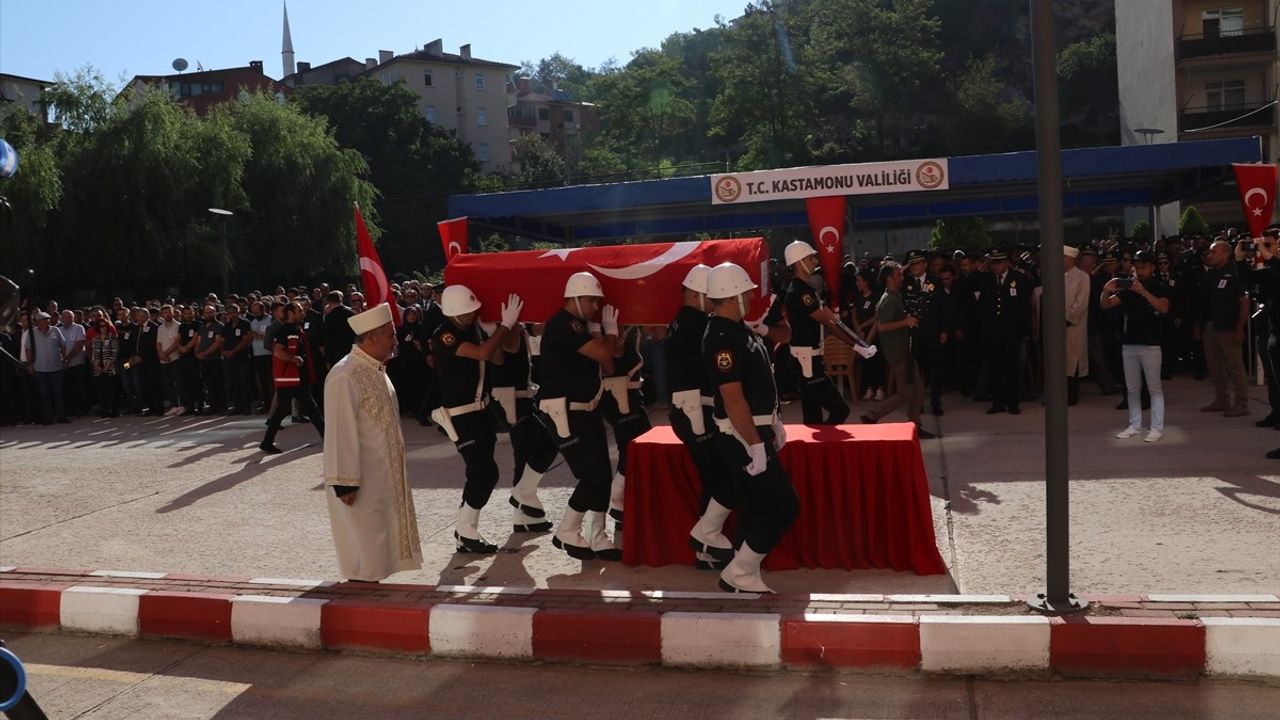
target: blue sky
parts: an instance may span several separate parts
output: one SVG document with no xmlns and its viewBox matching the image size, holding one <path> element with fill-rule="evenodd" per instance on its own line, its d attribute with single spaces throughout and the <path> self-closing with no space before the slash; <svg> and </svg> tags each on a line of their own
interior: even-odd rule
<svg viewBox="0 0 1280 720">
<path fill-rule="evenodd" d="M 614 57 L 625 64 L 634 49 L 656 46 L 672 32 L 711 27 L 717 14 L 729 19 L 740 15 L 748 0 L 645 0 L 637 3 L 614 0 L 549 0 L 542 2 L 495 0 L 485 3 L 391 0 L 366 5 L 348 0 L 291 0 L 288 8 L 296 59 L 317 65 L 346 55 L 362 60 L 386 49 L 402 54 L 442 37 L 446 51 L 456 52 L 461 44 L 471 43 L 475 57 L 506 62 L 534 61 L 558 51 L 590 67 Z M 279 0 L 208 0 L 196 3 L 149 0 L 0 0 L 0 72 L 44 79 L 91 63 L 112 83 L 122 76 L 169 73 L 172 59 L 184 56 L 194 71 L 197 60 L 206 68 L 241 66 L 260 58 L 269 76 L 281 76 L 282 9 Z"/>
</svg>

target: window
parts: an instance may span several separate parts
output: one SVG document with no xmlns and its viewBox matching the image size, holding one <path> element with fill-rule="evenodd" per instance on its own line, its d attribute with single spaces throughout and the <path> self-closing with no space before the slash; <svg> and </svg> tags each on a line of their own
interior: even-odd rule
<svg viewBox="0 0 1280 720">
<path fill-rule="evenodd" d="M 1241 108 L 1246 104 L 1245 89 L 1245 82 L 1241 80 L 1206 82 L 1206 104 L 1210 110 L 1224 110 Z"/>
<path fill-rule="evenodd" d="M 543 107 L 538 109 L 538 120 L 549 120 L 549 108 Z"/>
<path fill-rule="evenodd" d="M 1207 10 L 1202 13 L 1204 37 L 1238 36 L 1243 34 L 1244 24 L 1244 16 L 1242 7 L 1232 7 Z"/>
<path fill-rule="evenodd" d="M 424 82 L 425 86 L 429 87 L 433 87 L 433 73 L 432 69 L 428 68 L 424 70 Z"/>
<path fill-rule="evenodd" d="M 477 73 L 475 79 L 475 86 L 477 90 L 485 90 L 485 76 L 481 73 Z"/>
<path fill-rule="evenodd" d="M 385 85 L 390 85 L 394 83 L 394 77 L 392 71 L 385 71 L 379 74 L 380 81 Z"/>
<path fill-rule="evenodd" d="M 488 143 L 480 143 L 477 145 L 476 154 L 477 160 L 481 162 L 490 162 L 490 148 Z"/>
<path fill-rule="evenodd" d="M 436 122 L 435 107 L 434 105 L 427 105 L 425 109 L 424 115 L 427 122 L 433 124 Z"/>
<path fill-rule="evenodd" d="M 565 109 L 563 112 L 563 120 L 566 122 L 574 122 L 574 111 L 570 109 Z"/>
<path fill-rule="evenodd" d="M 477 108 L 476 113 L 477 126 L 481 127 L 485 127 L 488 125 L 486 108 Z"/>
</svg>

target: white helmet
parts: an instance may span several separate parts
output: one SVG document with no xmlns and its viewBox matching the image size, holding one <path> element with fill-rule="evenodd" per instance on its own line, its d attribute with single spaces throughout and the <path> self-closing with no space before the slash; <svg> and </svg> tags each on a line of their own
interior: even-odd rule
<svg viewBox="0 0 1280 720">
<path fill-rule="evenodd" d="M 808 243 L 804 241 L 798 240 L 789 244 L 785 249 L 784 253 L 785 265 L 791 266 L 803 259 L 817 254 L 816 250 Z"/>
<path fill-rule="evenodd" d="M 591 297 L 604 297 L 604 292 L 597 278 L 590 273 L 585 271 L 574 273 L 567 281 L 564 293 L 564 298 Z"/>
<path fill-rule="evenodd" d="M 712 299 L 722 299 L 733 298 L 758 287 L 743 268 L 731 262 L 725 262 L 711 269 L 707 281 L 707 296 Z"/>
<path fill-rule="evenodd" d="M 471 289 L 461 285 L 452 285 L 445 288 L 441 296 L 440 306 L 443 314 L 449 317 L 458 317 L 477 310 L 481 307 L 481 303 Z"/>
<path fill-rule="evenodd" d="M 686 275 L 682 283 L 683 287 L 693 291 L 704 295 L 707 293 L 708 281 L 708 277 L 712 269 L 705 264 L 699 263 L 691 268 Z"/>
</svg>

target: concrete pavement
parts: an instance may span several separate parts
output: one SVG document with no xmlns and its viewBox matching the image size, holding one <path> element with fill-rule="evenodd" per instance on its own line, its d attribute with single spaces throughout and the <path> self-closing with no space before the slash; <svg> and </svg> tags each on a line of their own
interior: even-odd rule
<svg viewBox="0 0 1280 720">
<path fill-rule="evenodd" d="M 70 426 L 0 428 L 0 565 L 105 568 L 252 577 L 335 578 L 337 573 L 320 486 L 319 444 L 311 426 L 287 426 L 277 441 L 288 453 L 266 459 L 256 450 L 264 418 L 80 420 Z M 1209 393 L 1208 384 L 1179 379 L 1166 385 L 1169 403 L 1167 436 L 1157 445 L 1111 438 L 1126 422 L 1114 401 L 1088 393 L 1071 415 L 1074 591 L 1081 593 L 1274 593 L 1280 586 L 1280 466 L 1261 455 L 1280 443 L 1280 433 L 1255 429 L 1250 422 L 1266 412 L 1264 390 L 1255 387 L 1252 418 L 1227 419 L 1197 412 Z M 952 396 L 945 398 L 946 416 L 925 423 L 946 433 L 942 440 L 922 443 L 931 484 L 936 538 L 951 574 L 928 577 L 888 571 L 794 571 L 772 574 L 770 580 L 781 592 L 821 592 L 1026 594 L 1043 589 L 1043 409 L 1028 402 L 1021 416 L 985 416 L 985 406 Z M 579 563 L 552 549 L 547 535 L 508 537 L 505 480 L 482 518 L 482 530 L 507 550 L 493 559 L 454 555 L 450 527 L 461 489 L 461 460 L 437 432 L 405 422 L 410 471 L 424 544 L 425 569 L 392 577 L 395 582 L 648 590 L 709 590 L 714 579 L 688 568 L 635 568 L 595 562 Z M 566 502 L 573 481 L 562 465 L 546 476 L 544 499 L 555 519 Z M 510 446 L 502 440 L 497 451 L 505 478 L 511 467 Z M 785 410 L 790 422 L 799 410 L 794 405 Z"/>
<path fill-rule="evenodd" d="M 1274 720 L 1280 703 L 1280 688 L 1249 684 L 1205 681 L 1170 683 L 1079 681 L 1040 682 L 853 676 L 830 674 L 766 676 L 707 671 L 694 673 L 653 668 L 620 670 L 578 666 L 397 660 L 316 653 L 309 654 L 66 635 L 9 634 L 8 646 L 26 662 L 33 694 L 51 718 L 280 718 L 342 717 L 351 719 L 401 717 L 460 718 L 609 718 L 700 717 L 711 719 L 835 718 L 869 720 L 912 720 L 930 718 L 1002 720 L 1041 718 L 1156 720 Z"/>
</svg>

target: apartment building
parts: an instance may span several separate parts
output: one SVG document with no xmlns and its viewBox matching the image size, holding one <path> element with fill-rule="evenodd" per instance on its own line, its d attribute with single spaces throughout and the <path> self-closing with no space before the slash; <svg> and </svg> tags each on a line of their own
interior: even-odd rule
<svg viewBox="0 0 1280 720">
<path fill-rule="evenodd" d="M 1277 16 L 1280 0 L 1116 0 L 1117 55 L 1122 144 L 1136 144 L 1254 136 L 1261 137 L 1263 157 L 1272 163 L 1280 161 L 1280 133 L 1277 85 L 1280 81 L 1280 56 L 1277 52 Z M 1235 186 L 1221 187 L 1191 200 L 1210 223 L 1240 223 L 1241 217 Z M 1162 232 L 1172 233 L 1178 210 L 1160 212 Z"/>
<path fill-rule="evenodd" d="M 42 80 L 9 74 L 0 73 L 0 107 L 4 107 L 10 104 L 17 104 L 41 118 L 46 118 L 46 109 L 41 100 L 41 95 L 44 89 L 52 85 L 51 81 Z"/>
<path fill-rule="evenodd" d="M 380 51 L 377 63 L 364 71 L 365 76 L 387 84 L 401 81 L 420 98 L 419 110 L 428 122 L 443 127 L 465 144 L 469 144 L 485 173 L 510 171 L 512 163 L 508 125 L 508 108 L 517 102 L 512 75 L 520 66 L 473 57 L 470 44 L 461 46 L 457 54 L 444 52 L 442 40 L 438 39 L 413 52 L 397 56 L 389 51 Z"/>
<path fill-rule="evenodd" d="M 544 93 L 533 92 L 531 78 L 519 77 L 516 81 L 516 104 L 507 111 L 511 141 L 517 140 L 522 134 L 537 134 L 552 144 L 560 155 L 570 160 L 577 159 L 582 150 L 583 142 L 589 137 L 599 132 L 599 113 L 595 104 L 578 100 L 570 93 L 553 83 Z"/>
<path fill-rule="evenodd" d="M 166 75 L 138 75 L 131 79 L 120 94 L 130 101 L 147 85 L 167 88 L 172 96 L 179 102 L 192 108 L 197 115 L 205 116 L 213 106 L 236 99 L 243 92 L 262 92 L 282 98 L 291 94 L 292 89 L 265 75 L 262 61 L 256 60 L 243 67 L 207 70 Z"/>
</svg>

